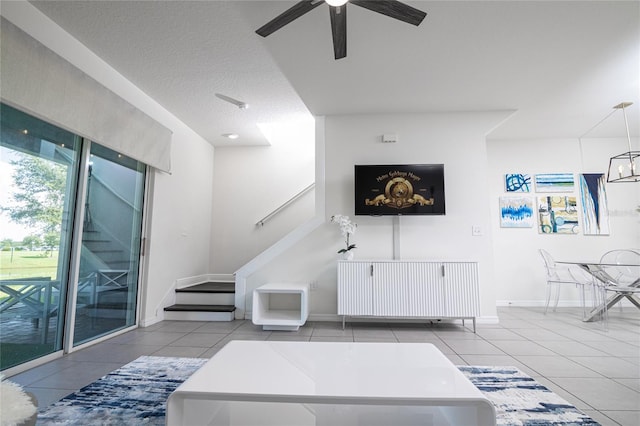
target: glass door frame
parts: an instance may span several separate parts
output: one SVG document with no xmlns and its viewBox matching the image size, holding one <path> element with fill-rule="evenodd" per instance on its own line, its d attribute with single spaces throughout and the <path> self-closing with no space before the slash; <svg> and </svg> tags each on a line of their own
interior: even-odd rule
<svg viewBox="0 0 640 426">
<path fill-rule="evenodd" d="M 72 248 L 76 207 L 74 203 L 77 193 L 80 159 L 82 148 L 82 138 L 76 134 L 23 111 L 3 101 L 0 104 L 3 125 L 2 148 L 6 152 L 9 159 L 13 159 L 13 151 L 21 161 L 38 160 L 50 165 L 65 166 L 64 185 L 55 185 L 50 188 L 36 179 L 37 185 L 24 191 L 32 194 L 56 189 L 61 191 L 60 209 L 60 230 L 55 232 L 59 238 L 57 243 L 47 243 L 53 257 L 53 250 L 58 252 L 57 260 L 54 265 L 56 277 L 43 291 L 24 288 L 18 290 L 20 296 L 11 295 L 18 305 L 31 298 L 37 304 L 39 300 L 45 304 L 42 309 L 46 316 L 35 317 L 41 322 L 34 328 L 42 330 L 42 344 L 47 346 L 51 342 L 51 351 L 27 352 L 27 356 L 15 360 L 19 363 L 6 362 L 7 367 L 1 372 L 6 378 L 59 358 L 64 355 L 65 323 L 67 309 L 69 305 L 67 297 L 69 293 L 69 266 L 73 255 Z M 28 228 L 30 234 L 37 230 L 33 226 L 20 223 Z M 12 192 L 13 184 L 7 184 L 7 196 Z M 50 330 L 50 320 L 55 321 L 54 330 Z M 9 339 L 0 343 L 12 344 L 10 334 Z M 56 183 L 56 177 L 46 179 Z M 40 176 L 41 171 L 33 173 Z M 34 334 L 27 331 L 26 335 Z M 50 307 L 52 311 L 47 312 Z M 57 282 L 57 286 L 52 285 Z"/>
<path fill-rule="evenodd" d="M 84 223 L 85 203 L 89 161 L 90 142 L 83 138 L 80 160 L 78 183 L 76 194 L 76 209 L 74 217 L 73 232 L 71 247 L 71 258 L 69 267 L 67 295 L 67 305 L 65 321 L 65 328 L 63 344 L 63 353 L 70 353 L 75 349 L 72 347 L 74 328 L 78 282 L 83 229 Z"/>
<path fill-rule="evenodd" d="M 142 299 L 145 293 L 146 271 L 146 254 L 148 203 L 150 199 L 150 182 L 151 168 L 147 165 L 145 169 L 145 184 L 143 198 L 140 241 L 137 287 L 138 294 L 136 302 L 135 315 L 135 321 L 132 325 L 84 343 L 74 346 L 75 323 L 77 296 L 77 291 L 79 284 L 80 262 L 82 251 L 82 241 L 85 221 L 86 203 L 86 197 L 91 156 L 91 146 L 93 142 L 83 137 L 80 162 L 75 214 L 70 266 L 69 270 L 68 303 L 66 311 L 63 351 L 64 354 L 72 353 L 135 329 L 139 327 Z"/>
</svg>

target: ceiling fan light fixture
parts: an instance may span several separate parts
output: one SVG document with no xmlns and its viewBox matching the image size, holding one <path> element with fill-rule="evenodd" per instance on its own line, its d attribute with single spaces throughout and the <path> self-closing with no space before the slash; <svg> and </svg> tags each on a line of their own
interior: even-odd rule
<svg viewBox="0 0 640 426">
<path fill-rule="evenodd" d="M 347 4 L 349 0 L 301 0 L 255 31 L 259 36 L 266 37 L 309 12 L 325 3 L 329 5 L 329 9 L 331 25 L 331 32 L 333 40 L 334 56 L 336 60 L 346 57 L 347 37 Z M 400 21 L 417 26 L 421 24 L 426 16 L 425 12 L 397 0 L 350 0 L 351 5 L 355 5 Z"/>
</svg>

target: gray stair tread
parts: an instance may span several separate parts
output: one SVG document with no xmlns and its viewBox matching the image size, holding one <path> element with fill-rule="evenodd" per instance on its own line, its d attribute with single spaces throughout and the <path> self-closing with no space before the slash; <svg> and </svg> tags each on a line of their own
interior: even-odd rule
<svg viewBox="0 0 640 426">
<path fill-rule="evenodd" d="M 180 304 L 177 304 L 163 308 L 166 311 L 186 311 L 209 312 L 232 312 L 236 310 L 235 306 L 231 305 L 200 305 Z"/>
<path fill-rule="evenodd" d="M 184 288 L 174 290 L 178 293 L 235 293 L 235 283 L 231 282 L 208 282 Z"/>
</svg>

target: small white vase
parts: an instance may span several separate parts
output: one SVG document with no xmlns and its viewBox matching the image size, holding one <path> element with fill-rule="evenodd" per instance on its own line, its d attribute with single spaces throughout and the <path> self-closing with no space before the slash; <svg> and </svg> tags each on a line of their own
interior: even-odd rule
<svg viewBox="0 0 640 426">
<path fill-rule="evenodd" d="M 353 260 L 354 256 L 354 252 L 352 250 L 348 250 L 348 251 L 342 253 L 341 255 L 343 260 Z"/>
</svg>

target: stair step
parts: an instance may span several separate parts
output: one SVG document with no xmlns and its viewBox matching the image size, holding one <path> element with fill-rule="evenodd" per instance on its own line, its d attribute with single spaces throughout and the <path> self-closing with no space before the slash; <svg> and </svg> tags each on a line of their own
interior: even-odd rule
<svg viewBox="0 0 640 426">
<path fill-rule="evenodd" d="M 179 289 L 175 289 L 176 293 L 235 293 L 235 282 L 209 282 Z"/>
<path fill-rule="evenodd" d="M 179 292 L 175 294 L 175 304 L 196 305 L 235 305 L 235 293 L 229 293 L 209 292 L 205 293 L 201 292 Z"/>
<path fill-rule="evenodd" d="M 187 311 L 166 311 L 164 314 L 164 319 L 172 321 L 191 321 L 214 322 L 230 322 L 235 320 L 235 316 L 234 312 L 209 312 Z"/>
<path fill-rule="evenodd" d="M 201 312 L 235 312 L 236 307 L 232 305 L 202 305 L 180 304 L 176 304 L 164 308 L 165 311 L 180 311 L 184 312 L 188 311 Z"/>
</svg>

